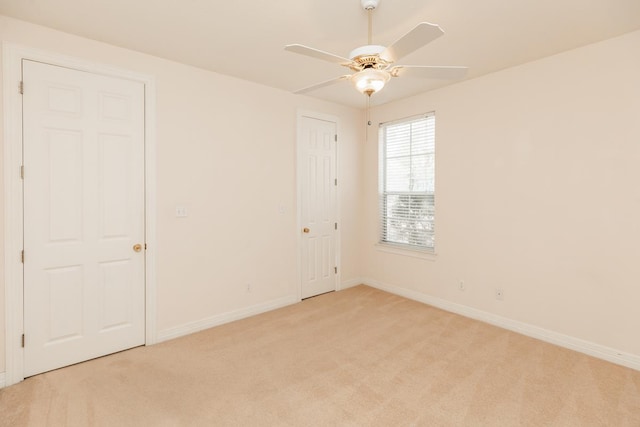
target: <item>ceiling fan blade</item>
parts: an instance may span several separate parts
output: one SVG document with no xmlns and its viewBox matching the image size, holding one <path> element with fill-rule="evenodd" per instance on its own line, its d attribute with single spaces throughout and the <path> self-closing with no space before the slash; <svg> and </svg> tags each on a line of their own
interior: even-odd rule
<svg viewBox="0 0 640 427">
<path fill-rule="evenodd" d="M 308 56 L 330 62 L 335 63 L 342 65 L 349 65 L 352 61 L 348 59 L 323 51 L 298 44 L 285 45 L 285 50 L 291 52 Z"/>
<path fill-rule="evenodd" d="M 421 78 L 444 79 L 458 79 L 464 77 L 468 71 L 468 67 L 456 66 L 413 66 L 397 65 L 388 70 L 393 77 L 401 76 Z"/>
<path fill-rule="evenodd" d="M 413 29 L 396 41 L 380 54 L 380 57 L 385 60 L 390 62 L 394 62 L 421 47 L 429 43 L 444 34 L 444 32 L 438 25 L 425 22 L 422 22 Z"/>
<path fill-rule="evenodd" d="M 311 91 L 337 83 L 340 81 L 349 79 L 352 75 L 344 75 L 320 83 L 314 84 L 314 85 L 297 90 L 293 93 L 298 94 L 303 94 Z"/>
</svg>

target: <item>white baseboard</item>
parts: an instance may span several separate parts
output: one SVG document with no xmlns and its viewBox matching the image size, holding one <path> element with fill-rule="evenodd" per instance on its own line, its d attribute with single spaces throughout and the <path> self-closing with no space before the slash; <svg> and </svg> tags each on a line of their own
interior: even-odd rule
<svg viewBox="0 0 640 427">
<path fill-rule="evenodd" d="M 0 372 L 0 389 L 4 388 L 6 385 L 6 376 L 5 372 Z"/>
<path fill-rule="evenodd" d="M 534 338 L 617 364 L 640 371 L 640 356 L 626 353 L 612 348 L 577 338 L 497 315 L 470 307 L 427 295 L 417 291 L 383 283 L 373 279 L 365 278 L 360 283 L 391 293 L 424 303 L 444 310 L 487 323 Z"/>
<path fill-rule="evenodd" d="M 157 343 L 177 338 L 213 327 L 276 309 L 300 302 L 295 295 L 291 295 L 264 303 L 241 309 L 224 313 L 197 321 L 164 330 L 157 333 Z"/>
<path fill-rule="evenodd" d="M 358 278 L 349 280 L 341 282 L 339 290 L 342 290 L 357 286 L 358 285 L 363 284 L 363 282 L 361 278 Z"/>
</svg>

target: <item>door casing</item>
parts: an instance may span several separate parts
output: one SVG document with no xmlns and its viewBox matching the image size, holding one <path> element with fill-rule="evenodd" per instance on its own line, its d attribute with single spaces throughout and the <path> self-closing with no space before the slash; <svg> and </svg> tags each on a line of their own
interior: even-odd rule
<svg viewBox="0 0 640 427">
<path fill-rule="evenodd" d="M 5 328 L 6 332 L 5 343 L 5 382 L 6 386 L 21 382 L 24 378 L 22 336 L 24 328 L 23 293 L 23 265 L 21 261 L 21 252 L 23 248 L 23 191 L 20 170 L 22 163 L 22 96 L 19 89 L 22 78 L 22 60 L 26 59 L 98 74 L 137 81 L 145 85 L 145 122 L 144 128 L 145 136 L 145 233 L 147 248 L 145 254 L 145 344 L 150 345 L 156 343 L 156 190 L 155 79 L 151 76 L 52 53 L 19 46 L 8 42 L 3 42 L 4 157 L 4 242 Z"/>
<path fill-rule="evenodd" d="M 302 181 L 304 178 L 302 165 L 305 160 L 302 155 L 303 154 L 302 143 L 303 145 L 301 124 L 304 117 L 331 122 L 335 123 L 338 140 L 336 146 L 336 173 L 339 177 L 340 166 L 339 151 L 340 137 L 339 139 L 340 129 L 337 117 L 325 114 L 303 110 L 297 110 L 297 119 L 296 166 L 297 198 L 297 220 L 296 224 L 297 246 L 297 266 L 298 274 L 297 299 L 299 302 L 302 298 L 303 270 L 302 261 L 302 247 L 303 243 L 302 230 L 304 226 L 302 223 L 302 205 L 303 201 L 302 192 Z M 338 226 L 335 238 L 335 250 L 336 264 L 338 271 L 335 276 L 336 284 L 335 290 L 341 290 L 341 272 L 340 257 L 341 240 L 340 201 L 340 179 L 336 188 L 335 215 Z"/>
</svg>

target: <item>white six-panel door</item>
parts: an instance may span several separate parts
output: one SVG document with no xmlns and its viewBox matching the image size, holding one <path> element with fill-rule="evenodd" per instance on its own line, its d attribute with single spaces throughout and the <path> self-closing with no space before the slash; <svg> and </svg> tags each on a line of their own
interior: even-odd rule
<svg viewBox="0 0 640 427">
<path fill-rule="evenodd" d="M 302 274 L 301 297 L 306 298 L 335 290 L 337 277 L 336 242 L 336 123 L 302 116 L 300 126 L 300 155 L 301 203 L 302 245 L 301 264 Z"/>
<path fill-rule="evenodd" d="M 24 239 L 24 377 L 144 344 L 145 339 L 144 198 L 144 87 L 143 83 L 94 74 L 23 59 Z M 133 248 L 140 244 L 139 252 Z"/>
</svg>

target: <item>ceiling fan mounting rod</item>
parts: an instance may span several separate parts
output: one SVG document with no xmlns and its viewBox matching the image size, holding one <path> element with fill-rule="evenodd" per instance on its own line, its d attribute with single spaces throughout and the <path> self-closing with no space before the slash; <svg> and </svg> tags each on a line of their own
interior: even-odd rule
<svg viewBox="0 0 640 427">
<path fill-rule="evenodd" d="M 364 10 L 366 10 L 368 15 L 368 45 L 372 45 L 372 13 L 377 7 L 379 3 L 379 0 L 361 0 L 361 4 Z"/>
<path fill-rule="evenodd" d="M 368 9 L 368 43 L 366 44 L 371 45 L 372 43 L 372 13 L 373 9 Z"/>
</svg>

